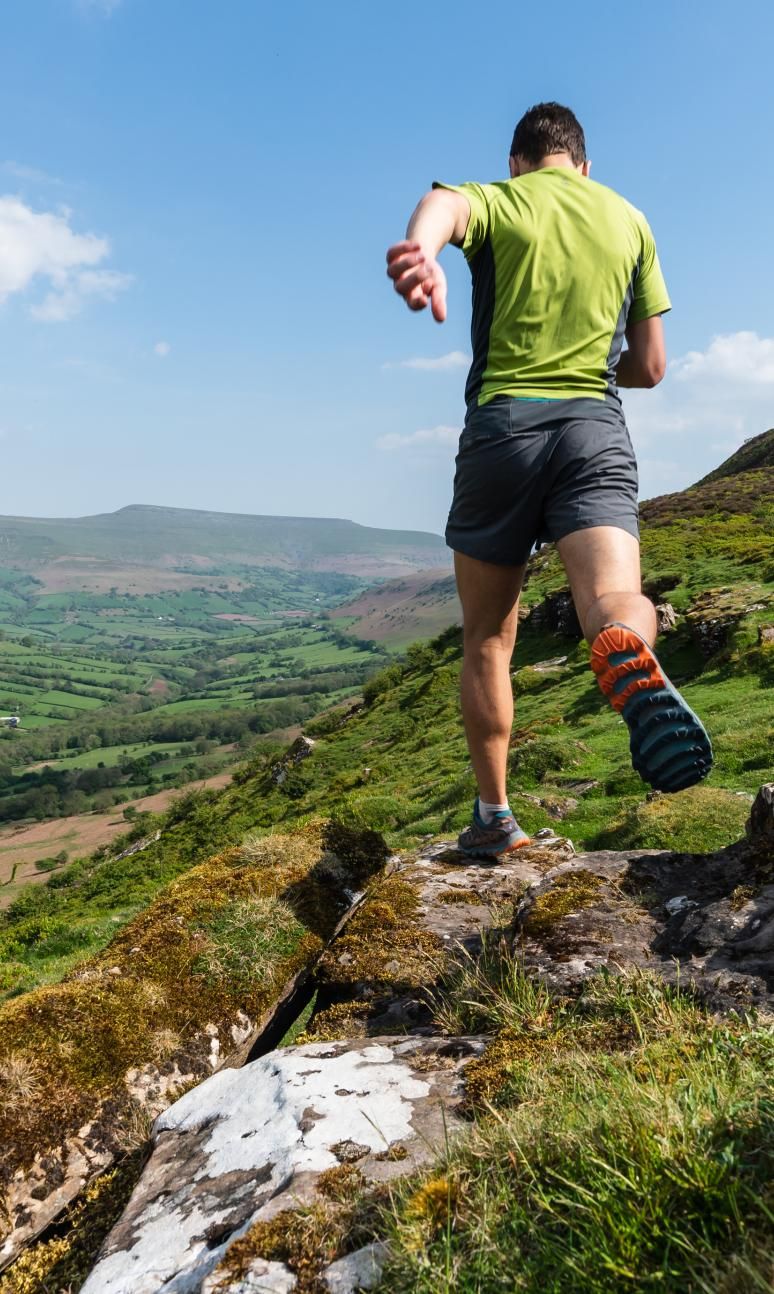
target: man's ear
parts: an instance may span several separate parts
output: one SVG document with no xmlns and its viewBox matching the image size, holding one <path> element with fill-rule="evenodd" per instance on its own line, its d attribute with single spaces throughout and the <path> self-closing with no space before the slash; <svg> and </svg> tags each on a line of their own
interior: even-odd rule
<svg viewBox="0 0 774 1294">
<path fill-rule="evenodd" d="M 581 170 L 581 174 L 585 177 L 589 177 L 591 170 L 591 161 L 587 159 L 582 165 Z"/>
<path fill-rule="evenodd" d="M 509 171 L 511 179 L 518 177 L 520 173 L 519 164 L 515 157 L 512 154 L 509 158 Z"/>
</svg>

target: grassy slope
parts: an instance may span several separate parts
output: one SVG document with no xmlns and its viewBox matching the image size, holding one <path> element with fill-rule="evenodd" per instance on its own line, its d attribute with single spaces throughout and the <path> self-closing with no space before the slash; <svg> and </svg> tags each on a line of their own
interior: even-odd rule
<svg viewBox="0 0 774 1294">
<path fill-rule="evenodd" d="M 128 860 L 100 857 L 69 864 L 48 883 L 20 896 L 0 922 L 0 963 L 5 989 L 13 991 L 57 976 L 106 941 L 112 928 L 142 908 L 169 879 L 250 831 L 272 829 L 330 813 L 386 833 L 392 845 L 410 844 L 425 834 L 453 834 L 467 822 L 474 790 L 458 709 L 457 690 L 461 651 L 458 632 L 451 631 L 435 644 L 410 648 L 404 666 L 393 665 L 367 687 L 368 706 L 341 726 L 340 711 L 307 726 L 318 742 L 310 759 L 290 769 L 281 787 L 274 784 L 263 754 L 223 791 L 185 798 L 164 823 L 162 839 Z M 511 759 L 512 800 L 522 822 L 532 831 L 550 822 L 549 810 L 568 810 L 561 827 L 580 847 L 670 847 L 709 850 L 740 836 L 752 793 L 771 776 L 774 730 L 771 703 L 772 647 L 757 644 L 757 624 L 774 619 L 774 607 L 742 613 L 724 651 L 706 663 L 692 642 L 686 620 L 663 643 L 664 665 L 708 724 L 716 747 L 716 766 L 707 784 L 676 796 L 646 800 L 646 788 L 630 768 L 625 727 L 600 696 L 587 664 L 587 647 L 524 627 L 515 660 L 516 718 Z M 707 486 L 648 504 L 643 547 L 646 575 L 678 604 L 689 605 L 713 583 L 729 587 L 743 607 L 759 607 L 774 594 L 771 523 L 773 468 L 756 468 L 752 485 L 749 472 L 726 478 L 725 490 L 736 511 L 721 517 L 707 509 Z M 543 552 L 535 559 L 526 597 L 533 605 L 563 582 L 555 556 Z M 566 652 L 565 665 L 542 673 L 530 667 Z M 572 781 L 597 782 L 586 794 L 572 796 Z"/>
<path fill-rule="evenodd" d="M 525 982 L 516 965 L 495 948 L 478 971 L 467 969 L 449 986 L 437 1020 L 450 1031 L 483 1030 L 495 1035 L 488 1052 L 470 1069 L 471 1135 L 380 1206 L 374 1234 L 390 1226 L 392 1253 L 383 1288 L 400 1292 L 531 1290 L 568 1291 L 656 1290 L 720 1294 L 772 1289 L 772 1048 L 770 1032 L 753 1020 L 714 1021 L 689 1000 L 642 980 L 594 983 L 578 1006 L 552 1001 L 541 987 Z M 368 706 L 341 727 L 333 716 L 317 720 L 315 751 L 275 787 L 267 762 L 256 761 L 220 796 L 190 796 L 166 819 L 162 840 L 129 860 L 96 859 L 69 866 L 49 890 L 38 889 L 0 925 L 8 986 L 54 977 L 95 949 L 173 877 L 252 830 L 304 820 L 321 808 L 387 831 L 392 844 L 406 844 L 427 832 L 452 832 L 466 820 L 472 789 L 457 711 L 458 635 L 450 632 L 434 645 L 418 646 L 368 688 Z M 770 609 L 743 613 L 724 651 L 705 665 L 683 625 L 664 645 L 664 661 L 711 726 L 719 761 L 707 787 L 650 801 L 629 768 L 624 731 L 597 693 L 586 664 L 586 649 L 524 628 L 514 680 L 517 708 L 511 776 L 520 813 L 530 828 L 546 822 L 546 806 L 568 797 L 563 778 L 599 780 L 564 822 L 575 843 L 711 848 L 739 836 L 751 791 L 770 774 L 774 736 L 771 709 L 772 657 L 757 641 L 757 624 L 772 620 Z M 736 515 L 717 522 L 700 491 L 653 516 L 645 544 L 647 573 L 686 608 L 713 582 L 735 589 L 739 611 L 773 592 L 765 476 L 735 482 Z M 326 1245 L 338 1233 L 317 1204 L 281 1236 L 281 1251 L 266 1253 L 307 1270 L 308 1237 L 324 1222 Z M 335 1223 L 343 1247 L 369 1239 L 353 1181 Z M 540 555 L 527 593 L 532 604 L 562 582 L 552 557 Z M 3 1294 L 43 1294 L 45 1283 L 26 1283 L 23 1267 L 1 1284 Z M 567 664 L 542 674 L 531 667 L 565 649 Z M 704 544 L 693 548 L 691 513 L 705 516 Z M 318 1288 L 302 1277 L 298 1292 Z M 364 1207 L 373 1227 L 374 1201 Z M 93 1246 L 76 1272 L 87 1270 Z"/>
</svg>

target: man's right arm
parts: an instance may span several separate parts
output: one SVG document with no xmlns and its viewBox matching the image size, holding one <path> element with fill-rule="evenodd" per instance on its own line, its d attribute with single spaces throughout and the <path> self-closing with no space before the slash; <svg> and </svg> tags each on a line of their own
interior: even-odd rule
<svg viewBox="0 0 774 1294">
<path fill-rule="evenodd" d="M 626 329 L 627 350 L 622 353 L 616 372 L 617 386 L 627 388 L 653 388 L 662 380 L 666 371 L 666 357 L 663 324 L 660 314 L 628 325 Z"/>
<path fill-rule="evenodd" d="M 390 247 L 387 253 L 387 273 L 392 280 L 396 291 L 402 296 L 410 309 L 417 311 L 431 304 L 433 316 L 439 323 L 446 319 L 446 277 L 437 260 L 438 253 L 450 242 L 459 245 L 463 243 L 470 216 L 470 205 L 464 194 L 440 187 L 426 194 L 421 200 L 409 221 L 405 240 Z"/>
</svg>

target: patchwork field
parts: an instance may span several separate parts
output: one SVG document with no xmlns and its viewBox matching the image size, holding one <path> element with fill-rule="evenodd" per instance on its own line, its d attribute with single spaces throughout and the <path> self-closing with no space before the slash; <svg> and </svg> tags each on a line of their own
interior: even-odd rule
<svg viewBox="0 0 774 1294">
<path fill-rule="evenodd" d="M 131 824 L 122 812 L 128 805 L 118 805 L 109 812 L 84 814 L 28 824 L 11 825 L 0 828 L 0 909 L 8 907 L 25 884 L 47 881 L 53 872 L 65 865 L 68 859 L 83 856 L 109 845 L 119 836 L 127 832 Z M 169 790 L 128 802 L 136 814 L 147 813 L 159 814 L 168 809 L 180 792 Z M 219 789 L 231 782 L 231 772 L 225 772 L 191 784 L 188 790 Z M 46 865 L 42 867 L 37 866 L 42 860 Z"/>
<path fill-rule="evenodd" d="M 328 616 L 340 599 L 362 588 L 364 580 L 335 572 L 309 574 L 271 568 L 245 571 L 232 588 L 170 588 L 148 594 L 118 590 L 45 593 L 33 575 L 6 567 L 0 574 L 0 801 L 0 823 L 76 816 L 85 811 L 109 812 L 114 804 L 212 777 L 240 758 L 260 735 L 288 728 L 361 688 L 366 677 L 388 659 L 384 649 L 342 631 Z"/>
</svg>

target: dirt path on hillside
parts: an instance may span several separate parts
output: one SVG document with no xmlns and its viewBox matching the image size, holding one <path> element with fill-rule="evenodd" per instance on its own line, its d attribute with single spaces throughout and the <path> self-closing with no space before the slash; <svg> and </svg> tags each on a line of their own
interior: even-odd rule
<svg viewBox="0 0 774 1294">
<path fill-rule="evenodd" d="M 131 825 L 123 818 L 123 803 L 104 813 L 91 813 L 21 825 L 8 825 L 0 828 L 0 909 L 7 907 L 24 883 L 44 881 L 52 873 L 38 871 L 35 867 L 36 860 L 55 856 L 65 850 L 71 859 L 86 856 L 128 830 Z M 231 781 L 232 772 L 224 772 L 207 779 L 193 782 L 184 788 L 177 788 L 130 801 L 138 811 L 162 812 L 178 797 L 193 789 L 220 789 Z"/>
</svg>

